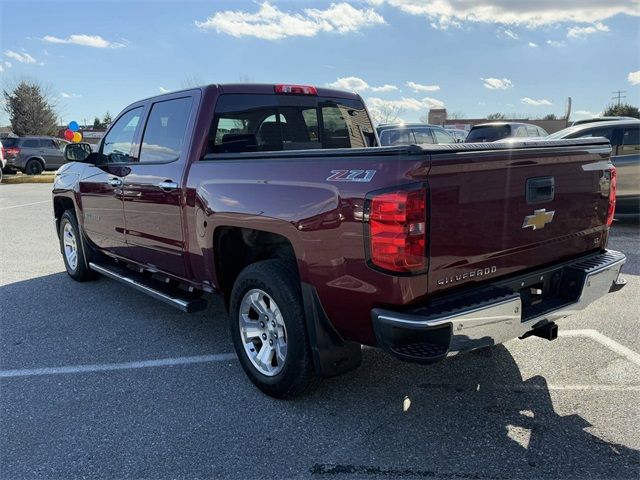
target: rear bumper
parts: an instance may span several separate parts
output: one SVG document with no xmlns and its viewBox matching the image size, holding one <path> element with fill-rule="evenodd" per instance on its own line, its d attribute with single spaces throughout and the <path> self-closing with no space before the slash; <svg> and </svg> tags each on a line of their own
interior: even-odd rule
<svg viewBox="0 0 640 480">
<path fill-rule="evenodd" d="M 608 293 L 622 288 L 624 282 L 617 279 L 626 260 L 625 255 L 619 252 L 609 250 L 501 281 L 489 287 L 478 288 L 473 291 L 447 297 L 410 311 L 399 312 L 383 309 L 373 309 L 371 314 L 378 345 L 403 360 L 421 362 L 432 362 L 457 353 L 502 343 L 522 336 L 553 321 L 561 319 L 585 308 L 594 301 Z M 533 290 L 545 292 L 534 299 L 529 292 Z"/>
</svg>

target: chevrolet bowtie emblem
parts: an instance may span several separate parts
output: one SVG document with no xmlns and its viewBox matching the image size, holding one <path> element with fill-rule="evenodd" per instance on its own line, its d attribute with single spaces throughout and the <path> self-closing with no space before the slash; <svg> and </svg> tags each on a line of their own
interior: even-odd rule
<svg viewBox="0 0 640 480">
<path fill-rule="evenodd" d="M 534 230 L 544 228 L 546 224 L 551 222 L 553 219 L 555 211 L 546 212 L 546 209 L 539 209 L 534 211 L 534 215 L 525 216 L 522 228 L 526 228 L 530 227 Z"/>
</svg>

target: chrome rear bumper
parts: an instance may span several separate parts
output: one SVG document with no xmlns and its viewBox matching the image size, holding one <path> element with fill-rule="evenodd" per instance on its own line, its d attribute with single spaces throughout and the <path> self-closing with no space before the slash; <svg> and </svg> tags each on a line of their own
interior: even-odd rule
<svg viewBox="0 0 640 480">
<path fill-rule="evenodd" d="M 627 258 L 621 252 L 607 251 L 549 268 L 527 274 L 523 279 L 540 278 L 551 275 L 558 275 L 562 282 L 557 288 L 559 295 L 551 296 L 535 305 L 525 305 L 521 293 L 505 285 L 526 284 L 524 280 L 502 282 L 505 286 L 491 290 L 486 288 L 471 295 L 466 294 L 453 308 L 450 301 L 441 307 L 424 307 L 406 312 L 396 312 L 384 309 L 372 309 L 372 321 L 379 345 L 404 360 L 423 362 L 435 361 L 460 352 L 502 343 L 525 335 L 535 329 L 584 309 L 594 301 L 612 291 L 620 289 L 625 283 L 617 279 Z"/>
</svg>

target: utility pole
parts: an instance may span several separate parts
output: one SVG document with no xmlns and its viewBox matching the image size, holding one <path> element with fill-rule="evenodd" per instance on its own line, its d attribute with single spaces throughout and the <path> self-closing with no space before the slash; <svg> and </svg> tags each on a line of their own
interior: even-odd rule
<svg viewBox="0 0 640 480">
<path fill-rule="evenodd" d="M 622 95 L 626 93 L 626 91 L 622 91 L 618 90 L 618 91 L 611 92 L 614 94 L 614 97 L 612 97 L 612 100 L 616 101 L 617 99 L 617 105 L 620 106 L 621 102 L 621 100 L 626 98 L 626 95 Z"/>
</svg>

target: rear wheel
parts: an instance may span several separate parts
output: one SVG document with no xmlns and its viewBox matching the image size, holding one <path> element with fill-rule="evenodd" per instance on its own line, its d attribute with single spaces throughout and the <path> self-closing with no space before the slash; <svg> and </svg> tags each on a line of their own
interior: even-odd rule
<svg viewBox="0 0 640 480">
<path fill-rule="evenodd" d="M 28 175 L 39 175 L 44 171 L 44 166 L 42 162 L 36 159 L 29 159 L 25 166 L 24 172 Z"/>
<path fill-rule="evenodd" d="M 315 375 L 304 319 L 304 313 L 297 273 L 284 262 L 279 260 L 267 260 L 250 265 L 243 270 L 238 277 L 233 288 L 230 305 L 230 328 L 235 349 L 243 369 L 252 382 L 265 393 L 276 398 L 288 398 L 301 394 L 314 383 Z"/>
<path fill-rule="evenodd" d="M 63 213 L 60 221 L 59 240 L 65 266 L 67 272 L 74 280 L 81 281 L 85 281 L 93 279 L 97 277 L 96 273 L 88 268 L 86 263 L 81 241 L 80 232 L 75 214 L 72 210 L 68 210 Z"/>
</svg>

